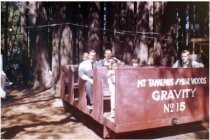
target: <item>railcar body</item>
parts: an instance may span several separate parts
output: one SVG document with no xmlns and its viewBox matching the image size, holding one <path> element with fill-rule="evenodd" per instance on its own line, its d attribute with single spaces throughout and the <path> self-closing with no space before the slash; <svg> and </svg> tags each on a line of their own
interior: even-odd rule
<svg viewBox="0 0 210 140">
<path fill-rule="evenodd" d="M 110 132 L 118 133 L 162 127 L 182 124 L 199 121 L 208 120 L 209 116 L 209 73 L 208 68 L 174 68 L 142 67 L 136 68 L 125 66 L 117 69 L 115 74 L 116 78 L 115 89 L 115 116 L 113 119 L 110 115 L 110 95 L 107 80 L 107 67 L 98 67 L 94 68 L 93 87 L 93 109 L 89 110 L 87 106 L 86 94 L 84 88 L 85 81 L 84 81 L 78 77 L 78 65 L 67 65 L 62 67 L 61 78 L 61 99 L 88 115 L 104 126 L 103 136 L 105 137 L 109 136 Z"/>
</svg>

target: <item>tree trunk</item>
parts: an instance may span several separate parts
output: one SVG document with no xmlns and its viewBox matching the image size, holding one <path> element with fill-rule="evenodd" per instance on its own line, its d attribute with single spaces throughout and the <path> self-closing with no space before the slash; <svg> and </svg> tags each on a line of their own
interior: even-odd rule
<svg viewBox="0 0 210 140">
<path fill-rule="evenodd" d="M 35 25 L 33 31 L 36 31 L 36 33 L 33 41 L 35 45 L 33 46 L 32 46 L 34 50 L 33 55 L 34 56 L 33 61 L 33 74 L 34 78 L 33 83 L 33 88 L 45 89 L 50 88 L 53 86 L 54 82 L 52 79 L 54 78 L 53 75 L 52 71 L 50 70 L 49 59 L 48 48 L 49 50 L 48 41 L 48 27 L 37 27 L 47 23 L 47 11 L 46 7 L 44 7 L 43 3 L 39 2 L 33 3 L 31 1 L 30 11 L 29 9 L 29 14 L 31 14 L 31 18 L 30 18 L 32 25 Z M 38 23 L 39 21 L 39 25 Z"/>
<path fill-rule="evenodd" d="M 27 38 L 28 38 L 26 26 L 26 2 L 22 2 L 21 5 L 20 13 L 21 19 L 20 17 L 21 25 L 21 42 L 22 61 L 23 73 L 24 85 L 27 85 L 29 80 L 30 80 L 31 77 L 30 76 L 31 71 L 30 70 L 29 52 L 27 44 Z"/>
<path fill-rule="evenodd" d="M 120 34 L 117 34 L 117 32 L 119 29 L 119 18 L 120 18 L 119 14 L 120 12 L 119 3 L 113 3 L 112 8 L 112 12 L 113 10 L 112 15 L 114 16 L 113 19 L 113 24 L 110 24 L 114 27 L 112 27 L 114 34 L 113 32 L 112 47 L 113 53 L 118 59 L 122 59 L 123 57 L 122 46 L 120 44 Z"/>
<path fill-rule="evenodd" d="M 9 3 L 8 2 L 4 2 L 6 3 L 6 7 L 5 22 L 5 30 L 4 31 L 5 37 L 4 42 L 5 40 L 4 46 L 5 44 L 4 48 L 5 46 L 4 51 L 4 56 L 3 61 L 4 59 L 3 63 L 3 66 L 7 66 L 8 62 L 8 41 L 7 43 L 8 39 L 8 11 L 9 13 L 8 8 Z"/>
<path fill-rule="evenodd" d="M 88 48 L 89 50 L 92 49 L 96 50 L 98 56 L 100 49 L 99 51 L 100 43 L 100 38 L 99 33 L 100 23 L 100 19 L 99 15 L 100 7 L 99 2 L 92 2 L 91 5 L 89 14 L 90 14 L 89 22 L 90 20 L 89 24 L 88 41 Z"/>
<path fill-rule="evenodd" d="M 140 65 L 144 65 L 147 64 L 148 56 L 148 39 L 144 32 L 149 32 L 149 12 L 148 12 L 150 7 L 148 6 L 148 2 L 138 2 L 137 5 L 138 9 L 137 14 L 137 18 L 136 31 L 138 34 L 137 38 L 136 39 L 136 46 L 135 50 L 138 55 L 138 57 L 140 60 Z"/>
<path fill-rule="evenodd" d="M 66 3 L 55 3 L 33 2 L 29 2 L 28 6 L 28 15 L 29 25 L 28 29 L 30 34 L 30 43 L 29 43 L 31 50 L 32 54 L 32 74 L 33 78 L 32 83 L 34 89 L 47 89 L 53 87 L 57 82 L 59 85 L 59 75 L 60 69 L 62 65 L 71 64 L 72 62 L 72 48 L 73 44 L 72 37 L 72 31 L 69 25 L 62 24 L 67 21 L 66 16 L 69 11 L 66 10 Z M 26 31 L 22 27 L 22 40 L 24 51 L 24 56 L 28 56 L 26 44 L 27 40 Z M 51 23 L 62 23 L 57 26 L 51 26 Z M 26 22 L 22 16 L 22 26 Z M 50 19 L 53 22 L 49 22 Z"/>
</svg>

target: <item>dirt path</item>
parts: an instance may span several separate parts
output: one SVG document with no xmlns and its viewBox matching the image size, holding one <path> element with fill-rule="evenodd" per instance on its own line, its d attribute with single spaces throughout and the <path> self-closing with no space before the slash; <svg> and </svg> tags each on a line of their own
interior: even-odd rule
<svg viewBox="0 0 210 140">
<path fill-rule="evenodd" d="M 102 139 L 102 135 L 98 134 L 97 132 L 98 127 L 92 121 L 91 125 L 94 125 L 97 129 L 93 129 L 83 122 L 77 119 L 69 113 L 67 113 L 64 111 L 62 102 L 58 95 L 55 94 L 54 91 L 48 90 L 43 92 L 39 92 L 31 91 L 28 89 L 18 89 L 16 88 L 11 90 L 6 99 L 1 101 L 1 138 L 4 139 Z M 118 138 L 142 138 L 146 139 L 149 138 L 172 139 L 208 139 L 209 135 L 208 130 L 208 124 L 193 124 L 195 125 L 182 126 L 176 129 L 167 129 L 163 130 L 159 129 L 157 130 L 131 134 L 122 135 Z M 206 129 L 203 128 L 206 127 Z"/>
<path fill-rule="evenodd" d="M 1 115 L 1 138 L 4 139 L 63 139 L 94 139 L 102 139 L 95 134 L 92 130 L 88 128 L 68 113 L 65 113 L 63 108 L 62 101 L 50 90 L 38 93 L 35 93 L 29 90 L 13 90 L 8 96 L 6 100 L 2 100 Z"/>
</svg>

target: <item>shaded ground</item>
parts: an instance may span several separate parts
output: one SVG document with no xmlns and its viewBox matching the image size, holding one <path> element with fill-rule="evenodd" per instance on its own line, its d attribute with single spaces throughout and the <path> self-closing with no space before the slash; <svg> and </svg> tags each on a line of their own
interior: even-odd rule
<svg viewBox="0 0 210 140">
<path fill-rule="evenodd" d="M 60 97 L 56 95 L 50 90 L 45 91 L 37 93 L 28 89 L 23 89 L 13 88 L 5 100 L 2 100 L 1 115 L 1 138 L 4 139 L 64 139 L 82 139 L 86 138 L 91 139 L 100 139 L 100 137 L 95 134 L 92 130 L 88 128 L 68 113 L 65 113 L 63 108 L 62 101 L 58 98 Z"/>
<path fill-rule="evenodd" d="M 102 139 L 102 128 L 104 128 L 86 116 L 83 116 L 77 119 L 69 113 L 65 113 L 62 102 L 58 95 L 56 94 L 54 90 L 49 90 L 41 92 L 37 91 L 33 91 L 27 88 L 21 88 L 12 86 L 14 87 L 9 89 L 9 93 L 6 99 L 2 100 L 1 105 L 1 138 L 4 139 L 69 139 Z M 167 128 L 161 129 L 157 129 L 149 131 L 136 132 L 128 134 L 121 134 L 116 138 L 142 138 L 175 139 L 208 139 L 209 135 L 208 123 L 194 123 L 196 124 L 185 125 L 171 129 Z"/>
</svg>

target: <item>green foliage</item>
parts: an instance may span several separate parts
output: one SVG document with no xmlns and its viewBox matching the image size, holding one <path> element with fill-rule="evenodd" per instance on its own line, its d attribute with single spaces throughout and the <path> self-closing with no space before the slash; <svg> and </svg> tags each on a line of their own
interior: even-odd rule
<svg viewBox="0 0 210 140">
<path fill-rule="evenodd" d="M 1 41 L 1 47 L 3 52 L 6 51 L 8 51 L 5 53 L 7 60 L 8 58 L 7 62 L 9 62 L 13 61 L 13 58 L 15 54 L 20 55 L 21 38 L 20 21 L 20 4 L 22 3 L 18 2 L 1 2 Z"/>
</svg>

